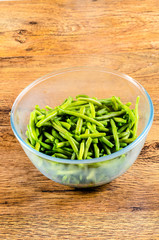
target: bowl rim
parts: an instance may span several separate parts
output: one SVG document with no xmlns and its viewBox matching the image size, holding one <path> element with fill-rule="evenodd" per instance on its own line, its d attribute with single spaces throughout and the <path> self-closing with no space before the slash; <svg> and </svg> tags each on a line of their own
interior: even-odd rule
<svg viewBox="0 0 159 240">
<path fill-rule="evenodd" d="M 77 164 L 87 164 L 96 163 L 113 159 L 118 157 L 126 153 L 131 150 L 141 142 L 143 138 L 147 135 L 151 127 L 153 121 L 154 115 L 154 109 L 152 101 L 149 94 L 148 93 L 143 86 L 134 79 L 131 77 L 125 74 L 119 72 L 115 70 L 113 70 L 106 68 L 94 66 L 78 66 L 80 67 L 65 68 L 55 71 L 52 72 L 41 77 L 34 81 L 22 90 L 20 94 L 18 95 L 13 104 L 11 109 L 10 120 L 12 129 L 14 134 L 22 146 L 34 154 L 46 160 L 62 163 Z M 39 83 L 48 79 L 49 78 L 69 72 L 82 71 L 80 70 L 103 72 L 118 76 L 132 83 L 137 87 L 146 95 L 150 108 L 150 112 L 148 121 L 146 126 L 140 135 L 131 143 L 127 146 L 120 150 L 112 154 L 97 158 L 82 160 L 76 160 L 57 158 L 47 155 L 43 153 L 39 152 L 31 147 L 21 138 L 16 129 L 14 123 L 14 111 L 16 108 L 16 106 L 19 101 L 31 88 Z"/>
</svg>

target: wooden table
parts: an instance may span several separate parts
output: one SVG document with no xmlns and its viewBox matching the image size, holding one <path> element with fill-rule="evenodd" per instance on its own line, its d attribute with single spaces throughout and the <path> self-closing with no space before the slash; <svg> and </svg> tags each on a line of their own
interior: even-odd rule
<svg viewBox="0 0 159 240">
<path fill-rule="evenodd" d="M 22 1 L 0 1 L 0 8 L 0 109 L 0 216 L 0 240 L 28 239 L 111 239 L 154 240 L 159 239 L 159 139 L 159 17 L 159 0 L 84 0 L 65 0 L 52 0 Z M 107 185 L 94 189 L 81 191 L 57 184 L 46 178 L 32 165 L 14 136 L 10 126 L 9 113 L 15 99 L 22 89 L 39 77 L 58 69 L 82 65 L 93 65 L 111 68 L 127 74 L 134 78 L 145 87 L 153 100 L 155 111 L 154 122 L 142 152 L 133 166 L 122 176 Z"/>
</svg>

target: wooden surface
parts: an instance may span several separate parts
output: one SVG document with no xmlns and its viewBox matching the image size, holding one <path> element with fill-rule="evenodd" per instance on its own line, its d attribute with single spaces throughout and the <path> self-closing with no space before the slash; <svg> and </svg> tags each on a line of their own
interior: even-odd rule
<svg viewBox="0 0 159 240">
<path fill-rule="evenodd" d="M 30 239 L 112 239 L 155 240 L 159 238 L 159 121 L 159 0 L 84 0 L 62 0 L 41 0 L 37 1 L 0 1 L 0 130 L 0 240 Z M 9 113 L 14 100 L 23 88 L 39 77 L 52 71 L 66 67 L 79 66 L 81 65 L 93 65 L 111 68 L 127 74 L 139 81 L 149 93 L 153 101 L 155 110 L 154 122 L 147 138 L 146 143 L 140 155 L 134 165 L 122 176 L 105 186 L 89 190 L 76 190 L 53 182 L 45 177 L 34 167 L 25 154 L 14 136 L 10 126 Z"/>
</svg>

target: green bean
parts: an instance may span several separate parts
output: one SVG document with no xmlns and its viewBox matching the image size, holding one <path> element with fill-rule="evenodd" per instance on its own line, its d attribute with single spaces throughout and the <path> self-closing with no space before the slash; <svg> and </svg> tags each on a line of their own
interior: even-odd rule
<svg viewBox="0 0 159 240">
<path fill-rule="evenodd" d="M 29 124 L 30 128 L 30 134 L 32 138 L 36 141 L 37 138 L 35 126 L 35 111 L 33 111 L 32 113 L 31 111 Z"/>
<path fill-rule="evenodd" d="M 103 133 L 97 133 L 99 132 L 95 133 L 87 134 L 82 134 L 78 136 L 82 139 L 89 138 L 87 137 L 96 138 L 103 137 L 107 134 Z"/>
<path fill-rule="evenodd" d="M 118 128 L 118 133 L 122 133 L 125 129 L 129 127 L 129 124 L 127 124 L 123 126 L 119 129 Z"/>
<path fill-rule="evenodd" d="M 46 149 L 45 154 L 49 155 L 53 155 L 54 151 L 51 150 L 47 150 Z"/>
<path fill-rule="evenodd" d="M 108 119 L 106 120 L 102 120 L 98 122 L 100 122 L 106 127 L 107 126 L 109 121 L 111 120 Z"/>
<path fill-rule="evenodd" d="M 108 99 L 100 99 L 99 102 L 103 104 L 107 104 L 105 105 L 109 104 L 108 105 L 112 103 L 112 99 L 110 98 L 106 98 Z"/>
<path fill-rule="evenodd" d="M 51 140 L 47 138 L 46 140 L 45 138 L 45 143 L 53 143 L 53 141 L 51 141 Z"/>
<path fill-rule="evenodd" d="M 62 135 L 61 137 L 55 129 L 52 129 L 52 136 L 55 138 L 60 139 L 58 140 L 63 141 Z"/>
<path fill-rule="evenodd" d="M 37 140 L 43 148 L 50 150 L 52 149 L 52 146 L 43 142 L 38 139 Z"/>
<path fill-rule="evenodd" d="M 110 120 L 111 125 L 114 138 L 115 143 L 116 151 L 118 151 L 120 147 L 119 139 L 117 131 L 117 128 L 113 119 Z"/>
<path fill-rule="evenodd" d="M 71 126 L 72 125 L 66 122 L 60 121 L 61 125 L 68 130 L 70 130 Z"/>
<path fill-rule="evenodd" d="M 109 132 L 109 129 L 104 127 L 101 127 L 97 126 L 97 130 L 100 131 L 105 132 Z"/>
<path fill-rule="evenodd" d="M 83 140 L 80 145 L 79 155 L 78 156 L 78 160 L 82 160 L 83 158 L 85 146 L 84 147 L 85 143 L 84 140 Z"/>
<path fill-rule="evenodd" d="M 80 97 L 79 96 L 78 100 L 83 101 L 90 102 L 96 105 L 101 106 L 102 105 L 99 101 L 92 98 L 90 98 L 86 97 L 88 98 Z"/>
<path fill-rule="evenodd" d="M 46 116 L 44 115 L 40 115 L 36 117 L 38 118 L 37 119 L 38 121 L 44 118 Z"/>
<path fill-rule="evenodd" d="M 127 102 L 125 105 L 129 107 L 129 105 L 130 107 L 132 103 L 131 102 Z"/>
<path fill-rule="evenodd" d="M 52 127 L 52 126 L 51 122 L 45 122 L 41 125 L 44 127 Z"/>
<path fill-rule="evenodd" d="M 60 106 L 63 110 L 64 109 L 71 105 L 71 104 L 73 100 L 73 98 L 69 96 L 67 100 L 66 98 L 66 101 Z"/>
<path fill-rule="evenodd" d="M 71 160 L 75 160 L 76 156 L 75 152 L 73 152 L 71 158 Z"/>
<path fill-rule="evenodd" d="M 54 109 L 47 105 L 44 107 L 49 110 L 53 111 Z"/>
<path fill-rule="evenodd" d="M 140 97 L 138 96 L 136 100 L 135 111 L 135 121 L 133 129 L 133 137 L 136 137 L 137 132 L 138 124 L 139 119 L 138 108 Z"/>
<path fill-rule="evenodd" d="M 125 110 L 120 110 L 122 111 L 112 112 L 111 112 L 106 115 L 105 115 L 98 117 L 94 118 L 97 120 L 104 120 L 114 117 L 119 116 L 125 113 Z"/>
<path fill-rule="evenodd" d="M 61 153 L 69 157 L 71 157 L 72 153 L 70 153 L 70 152 L 65 150 L 61 148 L 57 148 L 53 150 L 55 154 L 56 153 Z"/>
<path fill-rule="evenodd" d="M 130 108 L 122 103 L 119 99 L 120 98 L 115 97 L 116 100 L 121 106 L 129 115 L 130 118 L 133 123 L 135 119 L 135 117 L 133 113 Z"/>
<path fill-rule="evenodd" d="M 93 103 L 91 102 L 89 102 L 90 109 L 92 118 L 95 118 L 96 113 L 95 112 L 95 107 Z"/>
<path fill-rule="evenodd" d="M 98 138 L 96 138 L 92 139 L 92 141 L 93 145 L 94 143 L 98 144 L 99 140 L 98 142 Z"/>
<path fill-rule="evenodd" d="M 118 117 L 114 117 L 115 122 L 122 123 L 126 123 L 127 121 L 125 119 Z"/>
<path fill-rule="evenodd" d="M 76 100 L 77 99 L 80 97 L 89 98 L 89 96 L 88 95 L 80 94 L 76 96 Z"/>
<path fill-rule="evenodd" d="M 106 137 L 103 137 L 99 139 L 100 141 L 101 142 L 105 144 L 109 147 L 111 148 L 115 145 L 113 143 L 109 141 Z"/>
<path fill-rule="evenodd" d="M 35 146 L 36 141 L 34 139 L 31 134 L 30 125 L 31 124 L 27 125 L 27 130 L 28 128 L 27 134 L 29 135 L 27 135 L 30 141 L 31 145 Z"/>
<path fill-rule="evenodd" d="M 135 137 L 127 139 L 120 139 L 120 142 L 129 143 L 131 143 L 137 138 Z"/>
<path fill-rule="evenodd" d="M 69 107 L 80 106 L 84 104 L 88 104 L 87 103 L 86 101 L 76 101 L 72 103 L 69 105 Z"/>
<path fill-rule="evenodd" d="M 105 108 L 101 108 L 103 109 L 98 110 L 96 113 L 97 116 L 101 116 L 108 113 L 108 110 Z"/>
<path fill-rule="evenodd" d="M 118 107 L 119 108 L 115 97 L 114 96 L 111 98 L 113 105 L 113 107 L 115 111 L 118 111 Z"/>
<path fill-rule="evenodd" d="M 128 137 L 129 137 L 130 133 L 130 131 L 126 131 L 128 132 L 123 132 L 119 134 L 118 135 L 119 138 Z"/>
<path fill-rule="evenodd" d="M 63 149 L 69 152 L 73 153 L 73 149 L 66 147 L 63 148 Z"/>
<path fill-rule="evenodd" d="M 38 141 L 36 141 L 35 150 L 40 151 L 40 142 Z M 40 141 L 42 141 L 42 134 L 39 138 Z"/>
<path fill-rule="evenodd" d="M 77 122 L 75 133 L 75 134 L 80 135 L 83 123 L 83 118 L 79 118 Z M 83 105 L 80 110 L 80 114 L 84 114 L 85 112 L 85 108 Z"/>
<path fill-rule="evenodd" d="M 76 116 L 84 119 L 95 124 L 99 126 L 102 126 L 103 128 L 103 124 L 90 117 L 87 116 L 79 113 L 67 110 L 66 110 L 59 108 L 59 110 L 60 110 L 64 113 L 70 115 Z"/>
<path fill-rule="evenodd" d="M 29 138 L 28 139 L 27 137 L 26 142 L 30 147 L 34 148 L 33 144 L 30 143 Z"/>
<path fill-rule="evenodd" d="M 92 156 L 94 154 L 92 152 L 88 152 L 87 156 Z"/>
<path fill-rule="evenodd" d="M 57 110 L 54 110 L 54 111 L 47 115 L 39 121 L 36 125 L 38 127 L 44 126 L 42 125 L 45 123 L 57 115 Z"/>
<path fill-rule="evenodd" d="M 39 105 L 35 105 L 35 109 L 38 111 L 40 111 L 38 112 L 45 115 L 46 114 L 46 110 L 44 109 L 40 109 Z"/>
<path fill-rule="evenodd" d="M 86 159 L 88 154 L 89 149 L 92 142 L 92 138 L 88 137 L 88 139 L 87 139 L 84 153 L 84 159 Z"/>
<path fill-rule="evenodd" d="M 94 148 L 94 152 L 95 158 L 99 158 L 99 149 L 97 145 L 98 144 L 93 144 Z"/>
<path fill-rule="evenodd" d="M 67 146 L 70 146 L 70 143 L 67 141 L 63 142 L 60 142 L 56 144 L 56 147 L 59 148 Z"/>
<path fill-rule="evenodd" d="M 106 145 L 103 145 L 104 148 L 107 154 L 108 155 L 112 154 L 111 153 L 110 147 L 109 149 Z"/>
<path fill-rule="evenodd" d="M 63 133 L 69 142 L 73 149 L 76 154 L 78 153 L 78 149 L 75 143 L 75 142 L 68 132 L 68 131 L 54 123 L 53 122 L 53 127 L 60 132 Z"/>
<path fill-rule="evenodd" d="M 114 145 L 114 144 L 109 141 L 106 137 L 102 137 L 98 139 L 101 140 L 99 141 L 104 143 L 108 146 L 112 148 Z M 87 125 L 91 132 L 96 133 L 98 133 L 98 131 L 94 129 L 90 123 L 87 123 Z"/>
<path fill-rule="evenodd" d="M 49 139 L 49 140 L 53 142 L 55 138 L 53 137 L 55 136 L 53 136 L 47 132 L 45 130 L 43 133 L 45 137 Z"/>
<path fill-rule="evenodd" d="M 120 143 L 121 148 L 122 147 L 126 147 L 127 145 L 127 143 L 121 142 Z"/>
<path fill-rule="evenodd" d="M 68 159 L 68 156 L 65 155 L 60 153 L 56 153 L 51 156 L 58 158 Z"/>
</svg>

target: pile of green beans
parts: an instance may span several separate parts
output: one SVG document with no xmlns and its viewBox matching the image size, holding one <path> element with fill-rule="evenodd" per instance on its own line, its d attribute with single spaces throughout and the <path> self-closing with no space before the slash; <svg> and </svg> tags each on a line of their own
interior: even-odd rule
<svg viewBox="0 0 159 240">
<path fill-rule="evenodd" d="M 30 118 L 26 133 L 27 138 L 26 141 L 31 147 L 40 152 L 58 158 L 78 160 L 97 158 L 111 154 L 125 147 L 136 139 L 137 135 L 138 122 L 139 118 L 138 109 L 139 101 L 139 97 L 137 97 L 136 102 L 135 109 L 130 108 L 131 102 L 124 104 L 119 97 L 113 97 L 105 99 L 99 99 L 85 95 L 79 95 L 74 99 L 69 97 L 59 106 L 52 108 L 46 105 L 45 109 L 41 109 L 37 104 L 34 110 L 30 113 Z"/>
</svg>

